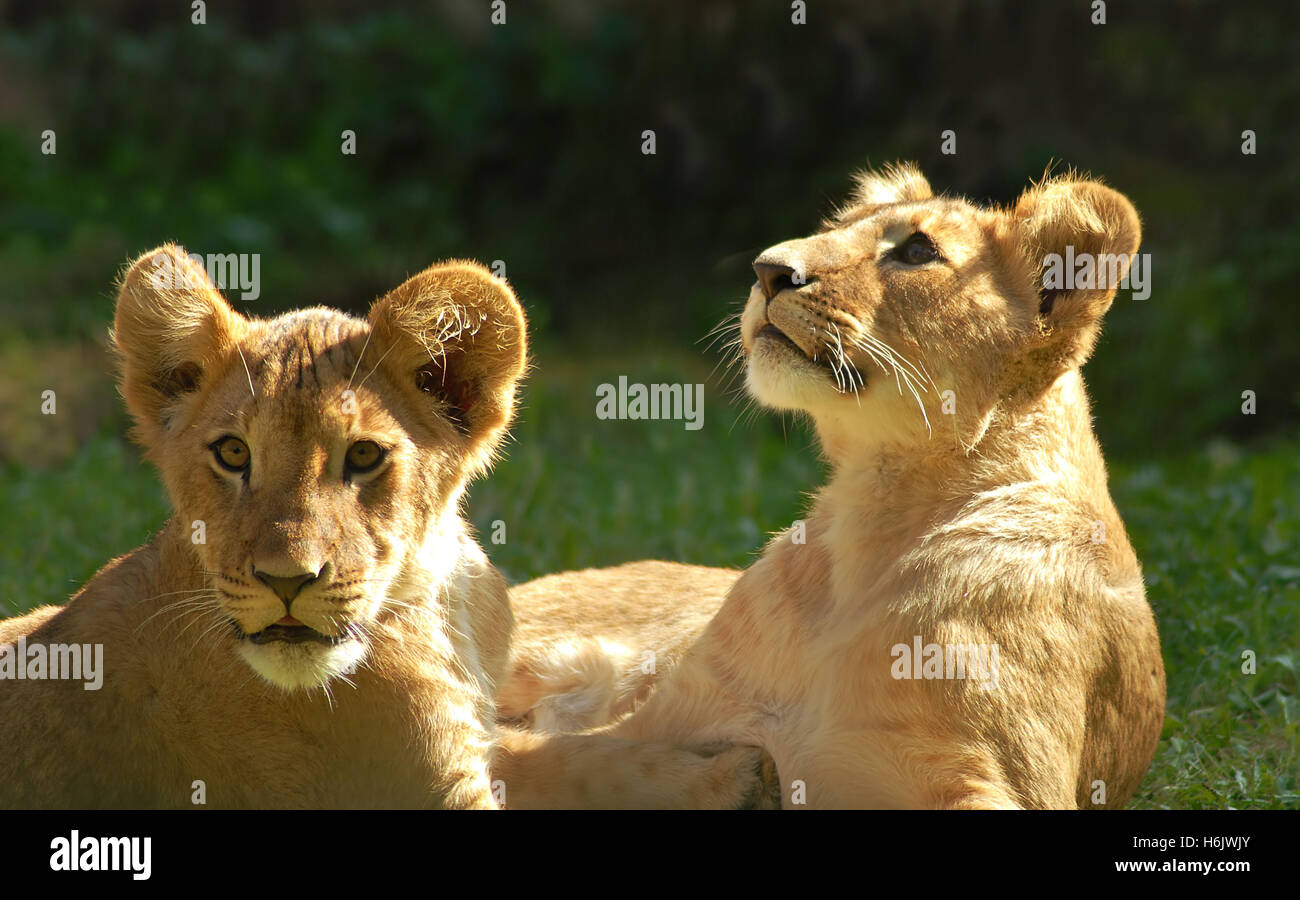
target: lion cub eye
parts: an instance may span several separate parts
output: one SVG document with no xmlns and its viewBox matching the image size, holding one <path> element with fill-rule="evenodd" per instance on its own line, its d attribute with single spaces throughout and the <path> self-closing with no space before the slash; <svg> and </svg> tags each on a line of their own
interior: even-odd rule
<svg viewBox="0 0 1300 900">
<path fill-rule="evenodd" d="M 379 445 L 372 441 L 358 441 L 349 448 L 345 458 L 346 468 L 349 474 L 361 474 L 371 471 L 377 467 L 384 457 L 384 451 Z"/>
<path fill-rule="evenodd" d="M 939 259 L 939 252 L 932 240 L 925 234 L 918 232 L 912 235 L 902 244 L 897 247 L 894 254 L 897 259 L 908 265 L 920 265 Z"/>
<path fill-rule="evenodd" d="M 248 468 L 250 461 L 250 452 L 245 442 L 232 436 L 226 436 L 218 440 L 211 445 L 215 460 L 222 468 L 232 472 L 242 472 Z"/>
</svg>

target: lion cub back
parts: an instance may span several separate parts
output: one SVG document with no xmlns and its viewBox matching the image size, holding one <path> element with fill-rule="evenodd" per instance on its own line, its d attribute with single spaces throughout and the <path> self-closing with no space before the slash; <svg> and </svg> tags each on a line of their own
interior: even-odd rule
<svg viewBox="0 0 1300 900">
<path fill-rule="evenodd" d="M 623 718 L 648 696 L 661 675 L 671 670 L 719 609 L 741 571 L 650 560 L 604 569 L 589 569 L 546 576 L 511 589 L 510 597 L 517 624 L 507 675 L 497 696 L 499 718 L 543 731 L 581 731 Z"/>
</svg>

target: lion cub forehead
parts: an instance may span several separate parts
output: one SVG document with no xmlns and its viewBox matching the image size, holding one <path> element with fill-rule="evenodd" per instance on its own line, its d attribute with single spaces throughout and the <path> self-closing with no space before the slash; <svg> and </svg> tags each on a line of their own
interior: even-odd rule
<svg viewBox="0 0 1300 900">
<path fill-rule="evenodd" d="M 843 233 L 856 243 L 867 241 L 882 251 L 905 242 L 912 234 L 923 233 L 936 243 L 944 255 L 953 263 L 960 264 L 983 253 L 997 232 L 999 212 L 975 205 L 962 198 L 939 197 L 916 201 L 883 205 L 846 212 L 845 217 L 831 225 L 831 230 Z"/>
<path fill-rule="evenodd" d="M 963 198 L 940 196 L 921 200 L 879 204 L 861 204 L 844 209 L 826 224 L 831 229 L 851 229 L 869 228 L 883 232 L 908 227 L 919 229 L 946 227 L 950 230 L 983 225 L 994 213 Z"/>
<path fill-rule="evenodd" d="M 364 431 L 373 438 L 399 440 L 404 428 L 382 402 L 373 402 L 375 390 L 383 391 L 382 379 L 370 378 L 385 354 L 372 338 L 369 324 L 339 311 L 321 307 L 296 310 L 272 319 L 252 319 L 237 345 L 238 352 L 227 369 L 215 403 L 210 405 L 207 427 L 214 432 L 229 428 L 252 439 L 289 432 L 295 434 L 305 453 L 309 446 L 331 447 L 341 439 Z"/>
<path fill-rule="evenodd" d="M 369 334 L 369 324 L 338 311 L 325 308 L 311 308 L 290 312 L 271 320 L 256 320 L 240 346 L 252 379 L 272 393 L 288 390 L 318 389 L 338 380 L 349 381 L 357 371 Z M 369 372 L 357 372 L 358 380 Z M 368 365 L 378 362 L 377 356 Z"/>
<path fill-rule="evenodd" d="M 990 234 L 990 228 L 998 217 L 996 212 L 979 207 L 964 200 L 945 200 L 923 203 L 905 217 L 902 224 L 909 233 L 919 231 L 928 235 L 942 247 L 951 247 L 955 243 L 980 246 Z"/>
</svg>

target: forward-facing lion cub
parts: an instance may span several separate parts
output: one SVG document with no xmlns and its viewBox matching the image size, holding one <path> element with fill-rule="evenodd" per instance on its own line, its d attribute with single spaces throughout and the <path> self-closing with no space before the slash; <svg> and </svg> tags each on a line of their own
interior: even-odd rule
<svg viewBox="0 0 1300 900">
<path fill-rule="evenodd" d="M 1134 792 L 1153 755 L 1163 719 L 1165 684 L 1158 637 L 1135 556 L 1110 496 L 1080 372 L 1141 235 L 1138 217 L 1128 199 L 1099 183 L 1066 175 L 1029 188 L 1011 209 L 984 209 L 960 199 L 936 197 L 917 170 L 906 166 L 861 176 L 852 202 L 817 234 L 770 247 L 753 263 L 758 279 L 739 322 L 748 390 L 765 405 L 809 414 L 834 472 L 804 520 L 777 537 L 734 585 L 708 626 L 645 702 L 608 733 L 639 739 L 758 742 L 774 756 L 788 807 L 1087 807 L 1120 805 Z M 500 694 L 502 717 L 552 727 L 596 724 L 632 707 L 651 685 L 640 671 L 645 650 L 671 662 L 696 635 L 663 626 L 672 607 L 683 603 L 708 616 L 736 574 L 654 562 L 546 577 L 513 592 L 520 629 L 510 675 Z M 579 609 L 578 639 L 557 640 L 562 606 Z M 1078 268 L 1067 283 L 1044 280 L 1045 269 L 1071 258 Z M 629 606 L 641 607 L 637 623 L 623 624 Z"/>
<path fill-rule="evenodd" d="M 452 262 L 426 269 L 375 303 L 365 321 L 319 307 L 267 320 L 246 318 L 230 308 L 202 270 L 170 244 L 144 255 L 124 275 L 113 338 L 122 360 L 122 393 L 174 505 L 174 516 L 149 544 L 107 565 L 64 607 L 46 606 L 0 627 L 0 807 L 430 807 L 740 805 L 757 785 L 758 751 L 737 749 L 709 757 L 661 745 L 638 745 L 612 739 L 598 746 L 495 730 L 493 691 L 505 663 L 512 625 L 504 581 L 469 535 L 459 507 L 467 481 L 486 469 L 510 419 L 526 356 L 524 316 L 510 289 L 476 263 Z M 95 682 L 56 679 L 74 653 L 103 661 Z"/>
</svg>

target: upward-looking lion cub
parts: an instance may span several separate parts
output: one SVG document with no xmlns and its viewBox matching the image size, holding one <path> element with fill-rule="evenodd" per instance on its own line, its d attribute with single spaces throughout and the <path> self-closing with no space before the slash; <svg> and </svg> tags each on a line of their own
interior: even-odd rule
<svg viewBox="0 0 1300 900">
<path fill-rule="evenodd" d="M 508 287 L 476 263 L 452 262 L 428 268 L 375 303 L 364 321 L 325 308 L 302 309 L 271 320 L 249 319 L 231 309 L 203 272 L 178 248 L 167 245 L 140 258 L 124 276 L 113 335 L 122 360 L 122 390 L 143 444 L 162 475 L 176 513 L 151 543 L 107 565 L 64 607 L 48 606 L 0 624 L 0 807 L 393 807 L 594 806 L 739 806 L 756 785 L 757 751 L 737 749 L 709 758 L 675 748 L 611 740 L 596 747 L 495 730 L 493 691 L 502 673 L 513 624 L 503 579 L 469 535 L 458 507 L 468 479 L 484 471 L 510 419 L 526 356 L 524 314 Z M 58 680 L 64 661 L 100 645 L 102 685 L 89 691 L 82 680 Z"/>
<path fill-rule="evenodd" d="M 758 277 L 739 323 L 749 391 L 766 406 L 809 413 L 834 472 L 803 523 L 777 536 L 738 581 L 700 637 L 642 706 L 609 733 L 676 741 L 726 740 L 759 743 L 774 756 L 787 804 L 817 807 L 1087 807 L 1120 805 L 1133 793 L 1152 758 L 1163 720 L 1165 685 L 1158 636 L 1135 556 L 1111 499 L 1079 368 L 1093 348 L 1103 316 L 1140 240 L 1139 218 L 1127 198 L 1099 183 L 1066 176 L 1030 188 L 1011 209 L 983 209 L 960 199 L 936 198 L 918 170 L 903 167 L 861 176 L 853 201 L 818 233 L 764 250 L 753 265 Z M 649 686 L 636 670 L 645 649 L 671 661 L 694 633 L 664 634 L 657 612 L 681 602 L 712 612 L 733 574 L 654 562 L 556 576 L 517 588 L 512 597 L 520 628 L 510 674 L 500 693 L 502 717 L 542 724 L 596 724 L 626 710 Z M 1043 279 L 1054 254 L 1094 268 L 1063 285 Z M 555 641 L 559 608 L 576 605 L 586 641 Z M 649 626 L 629 628 L 620 612 L 633 604 Z"/>
</svg>

